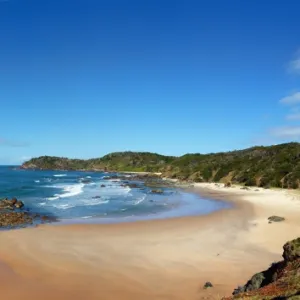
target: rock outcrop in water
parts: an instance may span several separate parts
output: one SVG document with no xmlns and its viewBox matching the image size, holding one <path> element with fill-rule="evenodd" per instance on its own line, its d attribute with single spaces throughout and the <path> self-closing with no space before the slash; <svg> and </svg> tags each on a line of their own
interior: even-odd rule
<svg viewBox="0 0 300 300">
<path fill-rule="evenodd" d="M 55 221 L 53 217 L 46 216 L 29 212 L 30 211 L 23 210 L 24 206 L 23 202 L 18 200 L 15 198 L 9 199 L 5 198 L 5 199 L 0 200 L 0 228 L 11 228 L 22 227 L 34 224 L 35 222 L 36 224 Z"/>
<path fill-rule="evenodd" d="M 291 299 L 300 299 L 300 238 L 296 239 L 286 243 L 283 247 L 284 250 L 283 255 L 284 260 L 271 265 L 270 268 L 262 272 L 256 274 L 243 286 L 241 286 L 234 290 L 232 297 L 224 298 L 222 300 L 241 299 L 247 299 L 251 300 L 262 299 L 268 300 Z"/>
<path fill-rule="evenodd" d="M 22 201 L 19 201 L 15 198 L 13 198 L 10 200 L 6 198 L 1 200 L 0 201 L 0 210 L 3 209 L 14 210 L 16 208 L 20 209 L 21 208 L 25 205 L 24 204 Z"/>
<path fill-rule="evenodd" d="M 259 146 L 243 150 L 227 152 L 207 154 L 188 154 L 178 157 L 160 155 L 155 153 L 143 152 L 122 152 L 112 153 L 100 158 L 85 160 L 46 156 L 31 159 L 23 164 L 21 168 L 28 169 L 56 170 L 117 171 L 140 172 L 160 172 L 165 177 L 196 182 L 227 182 L 243 184 L 246 186 L 297 188 L 300 186 L 300 143 L 288 143 L 279 145 L 265 147 Z"/>
</svg>

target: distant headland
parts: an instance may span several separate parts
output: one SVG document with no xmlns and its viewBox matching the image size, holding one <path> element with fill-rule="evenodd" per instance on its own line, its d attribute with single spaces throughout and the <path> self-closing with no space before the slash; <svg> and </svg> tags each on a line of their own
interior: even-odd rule
<svg viewBox="0 0 300 300">
<path fill-rule="evenodd" d="M 196 182 L 230 182 L 249 186 L 291 188 L 295 189 L 299 187 L 300 172 L 300 143 L 287 143 L 271 146 L 258 146 L 242 150 L 207 154 L 188 154 L 178 157 L 168 156 L 147 152 L 117 152 L 106 155 L 100 158 L 89 159 L 85 160 L 81 159 L 71 159 L 63 157 L 43 156 L 37 158 L 33 158 L 22 165 L 21 168 L 26 169 L 53 170 L 111 171 L 142 172 L 159 172 L 165 177 Z"/>
</svg>

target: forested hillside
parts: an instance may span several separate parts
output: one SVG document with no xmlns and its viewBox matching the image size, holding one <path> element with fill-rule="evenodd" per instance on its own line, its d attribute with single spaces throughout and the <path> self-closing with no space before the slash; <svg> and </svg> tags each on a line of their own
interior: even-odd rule
<svg viewBox="0 0 300 300">
<path fill-rule="evenodd" d="M 289 143 L 279 145 L 264 147 L 254 147 L 243 150 L 219 153 L 205 154 L 187 154 L 180 157 L 165 156 L 153 153 L 143 152 L 124 152 L 112 153 L 100 158 L 85 160 L 46 156 L 34 158 L 22 165 L 22 168 L 80 170 L 134 171 L 162 172 L 163 176 L 185 180 L 190 180 L 198 182 L 205 181 L 223 182 L 228 181 L 252 186 L 294 188 L 299 188 L 300 170 L 300 143 Z"/>
</svg>

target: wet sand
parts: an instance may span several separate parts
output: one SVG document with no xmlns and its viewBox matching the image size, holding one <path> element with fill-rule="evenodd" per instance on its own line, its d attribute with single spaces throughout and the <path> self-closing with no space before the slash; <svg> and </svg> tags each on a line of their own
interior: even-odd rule
<svg viewBox="0 0 300 300">
<path fill-rule="evenodd" d="M 197 184 L 193 191 L 199 193 L 203 197 L 229 201 L 234 204 L 234 208 L 218 211 L 210 215 L 114 224 L 88 225 L 43 226 L 11 231 L 0 232 L 0 276 L 1 294 L 4 299 L 63 299 L 67 300 L 92 299 L 124 300 L 181 299 L 218 299 L 230 294 L 237 285 L 245 283 L 253 273 L 266 268 L 273 262 L 281 259 L 282 245 L 287 241 L 300 235 L 300 199 L 298 194 L 286 191 L 260 190 L 243 191 L 239 187 L 229 188 L 220 188 L 212 184 Z M 267 218 L 273 214 L 285 217 L 287 221 L 269 224 Z M 208 280 L 215 286 L 211 289 L 203 290 L 203 284 Z"/>
</svg>

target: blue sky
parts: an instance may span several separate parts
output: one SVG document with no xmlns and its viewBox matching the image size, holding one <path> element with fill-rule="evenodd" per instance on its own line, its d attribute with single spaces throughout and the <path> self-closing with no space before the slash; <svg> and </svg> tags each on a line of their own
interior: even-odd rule
<svg viewBox="0 0 300 300">
<path fill-rule="evenodd" d="M 85 158 L 101 156 L 109 152 L 126 150 L 141 151 L 150 151 L 171 155 L 179 155 L 189 152 L 199 152 L 204 153 L 239 149 L 255 145 L 266 145 L 290 141 L 298 141 L 300 137 L 300 1 L 253 0 L 247 1 L 132 0 L 51 0 L 8 0 L 0 2 L 0 99 L 1 103 L 0 164 L 16 164 L 30 157 L 42 155 L 53 155 Z"/>
</svg>

